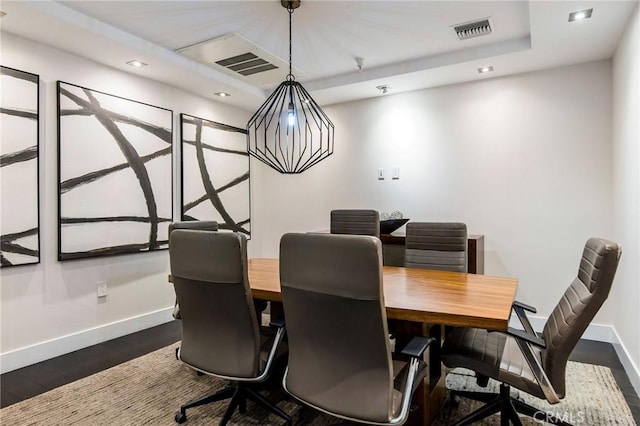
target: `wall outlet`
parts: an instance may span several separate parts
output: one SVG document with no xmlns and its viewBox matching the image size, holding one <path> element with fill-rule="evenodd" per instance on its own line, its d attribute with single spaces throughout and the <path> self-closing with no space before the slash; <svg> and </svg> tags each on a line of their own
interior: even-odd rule
<svg viewBox="0 0 640 426">
<path fill-rule="evenodd" d="M 98 282 L 97 287 L 97 296 L 98 298 L 102 298 L 107 296 L 107 283 L 105 282 Z"/>
<path fill-rule="evenodd" d="M 384 180 L 384 169 L 379 167 L 377 175 L 378 176 L 378 180 Z"/>
</svg>

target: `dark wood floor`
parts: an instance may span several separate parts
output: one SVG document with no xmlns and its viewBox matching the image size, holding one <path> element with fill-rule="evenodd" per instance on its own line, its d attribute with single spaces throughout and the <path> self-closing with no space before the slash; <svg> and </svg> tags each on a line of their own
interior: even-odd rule
<svg viewBox="0 0 640 426">
<path fill-rule="evenodd" d="M 63 385 L 88 376 L 146 354 L 178 341 L 181 337 L 181 327 L 179 321 L 173 321 L 165 324 L 105 342 L 23 368 L 0 375 L 0 406 L 4 407 L 40 394 Z"/>
<path fill-rule="evenodd" d="M 179 321 L 175 321 L 103 343 L 4 374 L 0 376 L 0 407 L 5 407 L 135 358 L 164 347 L 179 340 L 181 332 Z M 632 411 L 635 421 L 640 424 L 640 400 L 634 390 L 611 344 L 585 340 L 581 340 L 569 359 L 579 362 L 609 366 Z"/>
</svg>

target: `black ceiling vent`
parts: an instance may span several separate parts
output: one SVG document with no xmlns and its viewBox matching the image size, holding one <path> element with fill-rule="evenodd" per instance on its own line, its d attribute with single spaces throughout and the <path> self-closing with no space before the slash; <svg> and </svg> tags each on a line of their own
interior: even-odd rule
<svg viewBox="0 0 640 426">
<path fill-rule="evenodd" d="M 216 61 L 215 63 L 227 68 L 244 76 L 246 76 L 263 72 L 278 68 L 276 65 L 274 65 L 252 53 L 249 52 L 242 54 Z"/>
<path fill-rule="evenodd" d="M 457 25 L 453 27 L 456 33 L 459 40 L 463 40 L 480 36 L 488 35 L 492 33 L 492 27 L 489 18 L 484 19 L 466 23 Z"/>
<path fill-rule="evenodd" d="M 176 50 L 180 54 L 216 70 L 242 80 L 253 85 L 267 87 L 282 82 L 289 70 L 289 62 L 269 52 L 252 42 L 235 33 L 225 35 L 193 44 Z M 293 66 L 293 71 L 297 77 L 305 76 L 305 72 Z"/>
</svg>

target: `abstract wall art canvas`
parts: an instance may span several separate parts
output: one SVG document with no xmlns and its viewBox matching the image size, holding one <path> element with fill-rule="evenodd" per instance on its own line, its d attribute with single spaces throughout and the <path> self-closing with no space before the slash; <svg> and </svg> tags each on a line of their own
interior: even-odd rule
<svg viewBox="0 0 640 426">
<path fill-rule="evenodd" d="M 59 234 L 59 260 L 65 260 L 110 255 L 153 251 L 168 248 L 168 226 L 172 219 L 172 144 L 173 114 L 170 110 L 115 96 L 63 82 L 58 82 Z"/>
<path fill-rule="evenodd" d="M 182 220 L 217 220 L 221 229 L 241 232 L 250 237 L 250 176 L 249 157 L 247 147 L 246 130 L 181 113 L 182 202 L 181 206 Z"/>
<path fill-rule="evenodd" d="M 40 263 L 39 207 L 39 181 L 38 177 L 39 161 L 39 76 L 34 74 L 2 66 L 0 70 L 0 153 L 0 265 L 4 267 Z"/>
</svg>

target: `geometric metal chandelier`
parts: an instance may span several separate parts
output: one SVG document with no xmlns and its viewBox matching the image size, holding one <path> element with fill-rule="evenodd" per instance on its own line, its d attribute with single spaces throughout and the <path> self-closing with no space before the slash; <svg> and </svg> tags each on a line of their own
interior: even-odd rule
<svg viewBox="0 0 640 426">
<path fill-rule="evenodd" d="M 251 118 L 247 125 L 247 134 L 249 153 L 253 156 L 281 173 L 288 174 L 301 173 L 332 154 L 334 147 L 334 125 L 301 84 L 295 80 L 292 70 L 292 15 L 294 10 L 300 6 L 300 0 L 280 0 L 289 13 L 289 74 Z"/>
</svg>

